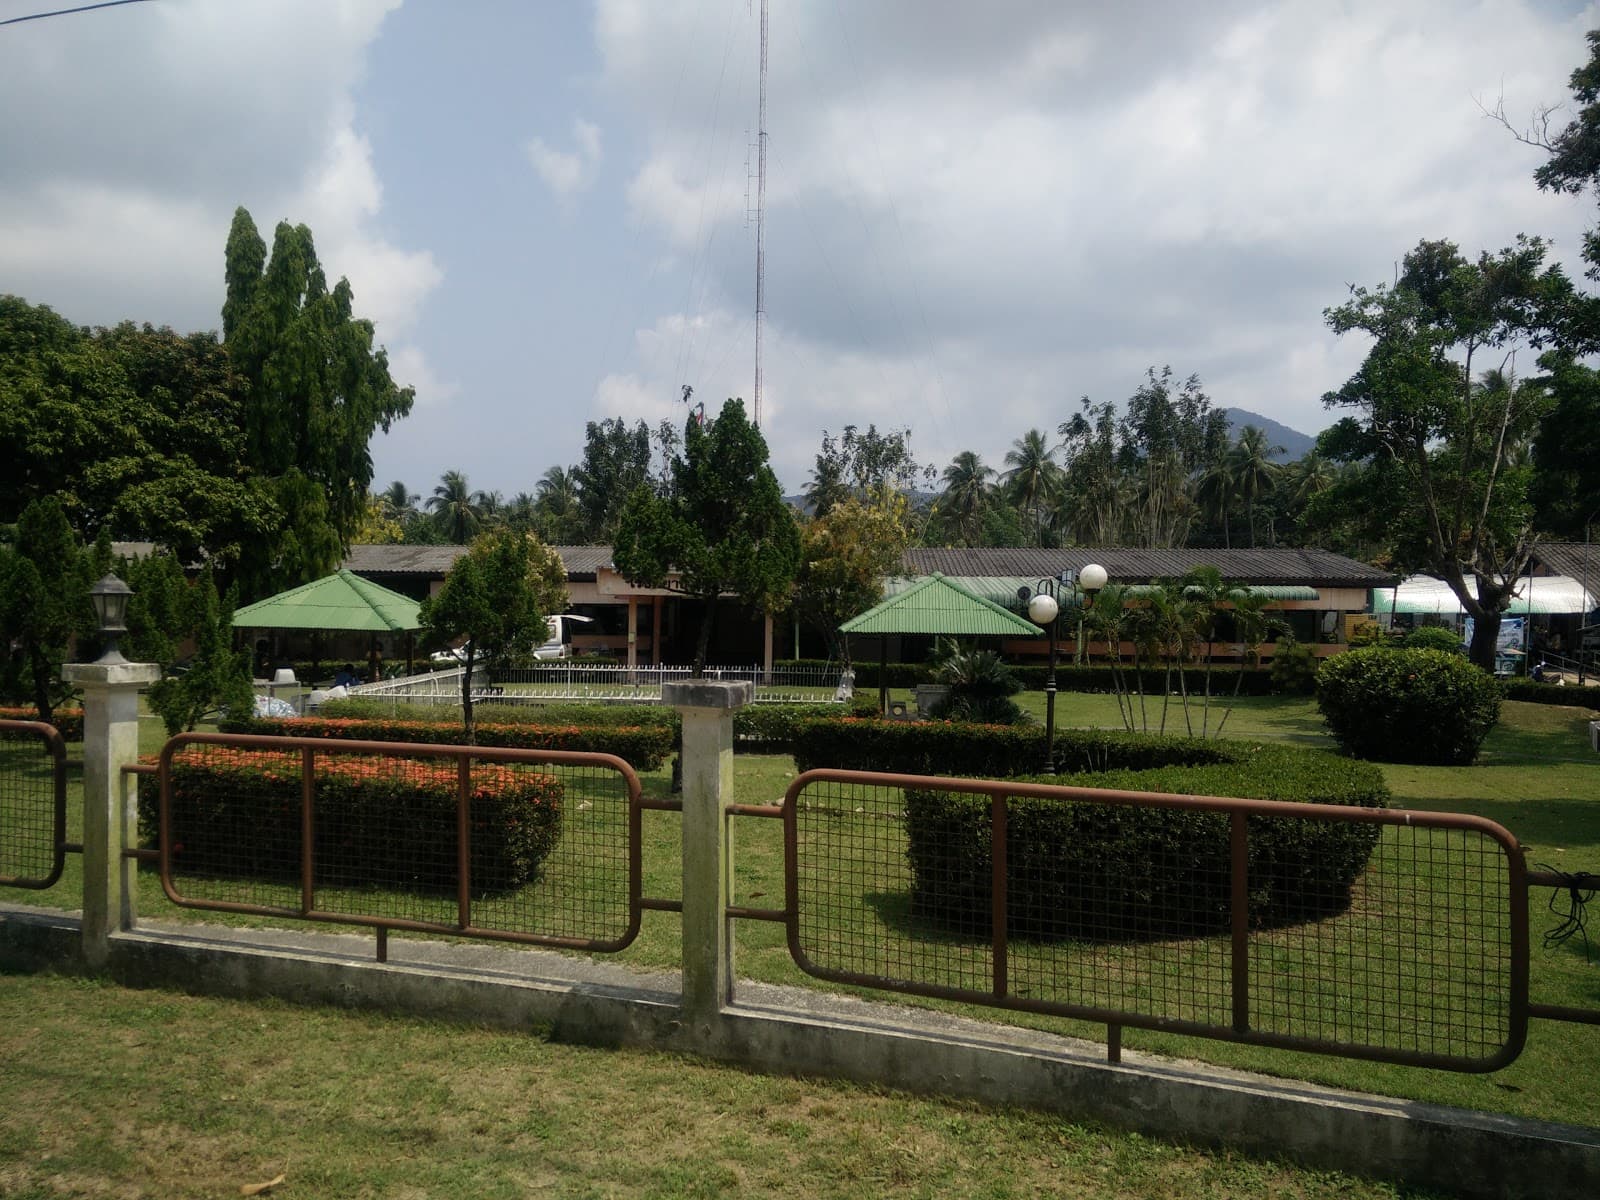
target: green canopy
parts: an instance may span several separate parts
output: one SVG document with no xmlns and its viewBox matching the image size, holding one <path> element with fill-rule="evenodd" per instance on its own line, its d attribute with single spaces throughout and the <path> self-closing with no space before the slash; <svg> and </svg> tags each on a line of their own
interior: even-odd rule
<svg viewBox="0 0 1600 1200">
<path fill-rule="evenodd" d="M 331 576 L 278 594 L 235 611 L 233 618 L 234 627 L 394 633 L 410 632 L 420 628 L 418 602 L 344 569 Z"/>
<path fill-rule="evenodd" d="M 933 573 L 869 610 L 841 624 L 839 630 L 846 634 L 882 635 L 905 634 L 926 634 L 960 636 L 1025 636 L 1035 638 L 1044 636 L 1043 630 L 993 601 L 977 595 L 942 574 Z"/>
</svg>

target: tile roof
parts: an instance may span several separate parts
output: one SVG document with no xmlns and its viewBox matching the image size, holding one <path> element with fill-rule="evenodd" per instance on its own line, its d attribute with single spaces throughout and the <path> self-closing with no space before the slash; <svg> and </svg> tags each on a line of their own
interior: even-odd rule
<svg viewBox="0 0 1600 1200">
<path fill-rule="evenodd" d="M 1197 565 L 1213 565 L 1230 581 L 1268 585 L 1374 587 L 1395 585 L 1397 577 L 1361 562 L 1324 550 L 1296 548 L 1250 549 L 1152 549 L 1102 547 L 1053 549 L 1013 548 L 910 548 L 901 562 L 906 574 L 923 575 L 936 572 L 955 578 L 1010 576 L 1045 578 L 1095 562 L 1105 567 L 1112 582 L 1135 583 L 1179 576 Z"/>
<path fill-rule="evenodd" d="M 466 549 L 460 545 L 420 546 L 387 544 L 383 545 L 352 545 L 343 566 L 359 574 L 381 574 L 443 576 Z M 561 556 L 569 579 L 593 578 L 599 569 L 611 565 L 611 546 L 555 546 Z"/>
</svg>

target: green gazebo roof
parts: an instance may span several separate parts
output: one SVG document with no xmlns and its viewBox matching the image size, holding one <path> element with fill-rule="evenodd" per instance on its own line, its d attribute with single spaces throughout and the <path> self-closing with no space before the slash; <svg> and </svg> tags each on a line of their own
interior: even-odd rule
<svg viewBox="0 0 1600 1200">
<path fill-rule="evenodd" d="M 232 625 L 243 628 L 303 629 L 384 633 L 413 631 L 420 627 L 418 602 L 346 570 L 273 596 L 235 611 Z"/>
<path fill-rule="evenodd" d="M 894 634 L 925 634 L 959 636 L 1014 636 L 1043 637 L 1043 630 L 993 601 L 977 595 L 941 574 L 933 573 L 869 610 L 841 624 L 839 628 L 841 633 L 871 635 Z"/>
</svg>

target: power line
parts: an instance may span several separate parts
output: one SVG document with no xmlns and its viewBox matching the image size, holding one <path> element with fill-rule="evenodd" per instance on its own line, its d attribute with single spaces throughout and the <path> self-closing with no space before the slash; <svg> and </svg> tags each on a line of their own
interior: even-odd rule
<svg viewBox="0 0 1600 1200">
<path fill-rule="evenodd" d="M 37 13 L 0 20 L 0 26 L 8 25 L 47 18 L 109 8 L 129 4 L 145 2 L 147 0 L 102 0 L 102 2 L 89 4 L 65 9 Z"/>
</svg>

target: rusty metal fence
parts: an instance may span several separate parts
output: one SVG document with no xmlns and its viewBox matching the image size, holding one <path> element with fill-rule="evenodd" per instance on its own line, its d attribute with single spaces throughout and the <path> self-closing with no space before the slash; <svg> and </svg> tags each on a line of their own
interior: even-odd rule
<svg viewBox="0 0 1600 1200">
<path fill-rule="evenodd" d="M 1520 849 L 1504 828 L 1474 816 L 819 770 L 798 776 L 784 799 L 787 905 L 785 919 L 791 953 L 802 970 L 828 981 L 1104 1023 L 1113 1061 L 1125 1026 L 1401 1063 L 1469 1071 L 1496 1070 L 1519 1055 L 1529 1020 L 1527 882 Z"/>
<path fill-rule="evenodd" d="M 66 752 L 62 735 L 50 724 L 0 719 L 0 886 L 47 890 L 61 878 L 68 849 L 66 819 Z"/>
<path fill-rule="evenodd" d="M 183 907 L 374 927 L 383 959 L 388 930 L 407 930 L 604 952 L 624 949 L 637 935 L 642 907 L 640 823 L 643 801 L 638 778 L 624 760 L 603 754 L 218 734 L 181 734 L 166 743 L 156 764 L 140 768 L 140 832 L 147 849 L 131 853 L 157 860 L 166 897 Z"/>
</svg>

